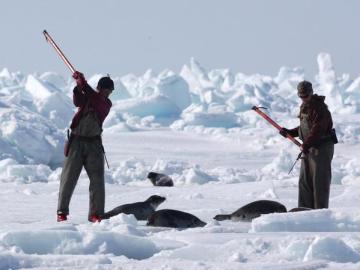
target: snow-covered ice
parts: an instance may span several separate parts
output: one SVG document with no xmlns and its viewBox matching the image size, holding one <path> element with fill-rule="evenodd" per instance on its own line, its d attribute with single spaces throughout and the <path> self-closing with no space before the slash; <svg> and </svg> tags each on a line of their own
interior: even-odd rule
<svg viewBox="0 0 360 270">
<path fill-rule="evenodd" d="M 317 93 L 326 96 L 326 102 L 331 110 L 340 143 L 336 145 L 330 201 L 330 209 L 264 215 L 250 222 L 214 221 L 213 216 L 222 213 L 230 213 L 253 200 L 266 199 L 279 201 L 289 209 L 297 206 L 298 163 L 289 176 L 288 172 L 299 152 L 292 143 L 284 139 L 250 108 L 254 105 L 268 107 L 267 113 L 282 125 L 290 128 L 296 126 L 299 101 L 295 91 L 297 83 L 307 77 L 301 67 L 282 67 L 276 77 L 254 74 L 233 73 L 227 69 L 206 70 L 193 58 L 177 74 L 167 69 L 158 74 L 150 70 L 141 76 L 130 74 L 114 78 L 116 89 L 111 97 L 114 106 L 104 125 L 103 140 L 110 166 L 106 173 L 106 210 L 127 203 L 142 201 L 155 194 L 165 196 L 166 200 L 158 209 L 175 209 L 192 213 L 207 223 L 206 227 L 183 230 L 149 227 L 132 216 L 123 214 L 97 224 L 87 223 L 88 181 L 86 174 L 82 172 L 70 206 L 69 222 L 57 223 L 55 219 L 59 182 L 63 157 L 62 147 L 66 136 L 66 129 L 75 110 L 71 100 L 73 81 L 51 72 L 24 75 L 20 72 L 12 72 L 5 68 L 0 71 L 0 217 L 0 269 L 237 269 L 360 269 L 360 174 L 358 154 L 360 150 L 360 78 L 336 74 L 330 55 L 322 52 L 316 59 L 320 70 L 314 79 L 310 78 Z M 146 177 L 149 170 L 167 174 L 174 180 L 175 187 L 154 187 Z M 88 77 L 88 82 L 95 87 L 101 73 Z"/>
</svg>

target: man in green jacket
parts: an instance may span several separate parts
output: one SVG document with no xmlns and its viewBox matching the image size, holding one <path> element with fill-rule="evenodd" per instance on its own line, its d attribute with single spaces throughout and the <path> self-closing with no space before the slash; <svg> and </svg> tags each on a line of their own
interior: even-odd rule
<svg viewBox="0 0 360 270">
<path fill-rule="evenodd" d="M 299 137 L 303 142 L 301 149 L 303 156 L 301 164 L 299 180 L 299 187 L 298 206 L 315 209 L 324 208 L 328 208 L 331 179 L 331 163 L 334 152 L 334 145 L 337 141 L 331 115 L 324 101 L 326 97 L 313 94 L 312 84 L 307 81 L 301 81 L 297 87 L 298 95 L 302 102 L 299 115 L 300 123 L 298 127 L 291 129 L 282 128 L 280 134 L 284 136 L 288 134 L 294 137 Z"/>
</svg>

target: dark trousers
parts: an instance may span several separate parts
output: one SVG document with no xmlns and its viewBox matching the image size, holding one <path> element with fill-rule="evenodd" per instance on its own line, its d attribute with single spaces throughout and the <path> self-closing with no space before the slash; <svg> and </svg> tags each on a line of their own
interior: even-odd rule
<svg viewBox="0 0 360 270">
<path fill-rule="evenodd" d="M 334 152 L 334 145 L 331 143 L 326 143 L 317 148 L 310 148 L 310 153 L 302 160 L 301 165 L 299 181 L 299 188 L 298 207 L 305 207 L 315 209 L 328 208 L 329 204 L 329 200 L 331 179 L 331 163 Z"/>
<path fill-rule="evenodd" d="M 104 214 L 105 198 L 104 169 L 104 155 L 102 149 L 102 145 L 100 140 L 89 142 L 80 140 L 75 138 L 71 144 L 68 156 L 65 160 L 61 175 L 60 184 L 58 204 L 58 213 L 68 214 L 70 201 L 82 169 L 84 167 L 90 180 L 89 191 L 89 217 L 92 215 L 96 215 L 100 216 Z"/>
</svg>

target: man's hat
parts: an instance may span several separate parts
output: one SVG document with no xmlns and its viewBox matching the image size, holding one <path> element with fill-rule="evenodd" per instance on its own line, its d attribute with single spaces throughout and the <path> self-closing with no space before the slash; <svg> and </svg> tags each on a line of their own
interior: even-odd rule
<svg viewBox="0 0 360 270">
<path fill-rule="evenodd" d="M 111 80 L 110 76 L 105 76 L 107 77 L 102 77 L 98 82 L 97 88 L 100 89 L 98 90 L 105 89 L 114 90 L 114 83 L 112 79 Z"/>
<path fill-rule="evenodd" d="M 300 82 L 297 86 L 298 96 L 305 96 L 313 94 L 313 90 L 312 85 L 309 81 L 304 81 Z"/>
</svg>

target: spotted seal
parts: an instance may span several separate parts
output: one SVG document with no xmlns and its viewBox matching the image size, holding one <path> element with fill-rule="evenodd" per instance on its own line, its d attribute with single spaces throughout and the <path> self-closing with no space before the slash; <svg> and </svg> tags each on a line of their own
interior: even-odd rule
<svg viewBox="0 0 360 270">
<path fill-rule="evenodd" d="M 280 213 L 287 212 L 286 207 L 282 204 L 278 202 L 269 200 L 259 200 L 250 203 L 240 208 L 231 214 L 226 214 L 216 215 L 213 219 L 220 221 L 224 220 L 241 221 L 250 221 L 253 219 L 258 217 L 263 214 L 276 213 Z"/>
<path fill-rule="evenodd" d="M 189 228 L 202 227 L 207 224 L 195 216 L 189 213 L 183 212 L 178 210 L 168 209 L 163 209 L 154 212 L 148 219 L 147 226 L 163 227 L 167 227 L 184 229 Z"/>
<path fill-rule="evenodd" d="M 156 195 L 152 195 L 146 200 L 142 202 L 138 202 L 127 204 L 121 205 L 115 208 L 110 211 L 105 213 L 102 217 L 102 219 L 108 219 L 112 217 L 121 213 L 128 214 L 133 214 L 137 220 L 147 220 L 150 215 L 154 213 L 156 209 L 160 204 L 166 200 L 166 199 L 167 198 Z"/>
<path fill-rule="evenodd" d="M 313 209 L 305 207 L 296 207 L 292 209 L 287 212 L 297 212 L 306 211 L 313 210 Z"/>
<path fill-rule="evenodd" d="M 168 176 L 167 175 L 154 172 L 149 172 L 147 176 L 148 180 L 149 178 L 150 180 L 154 186 L 174 186 L 173 180 Z"/>
</svg>

